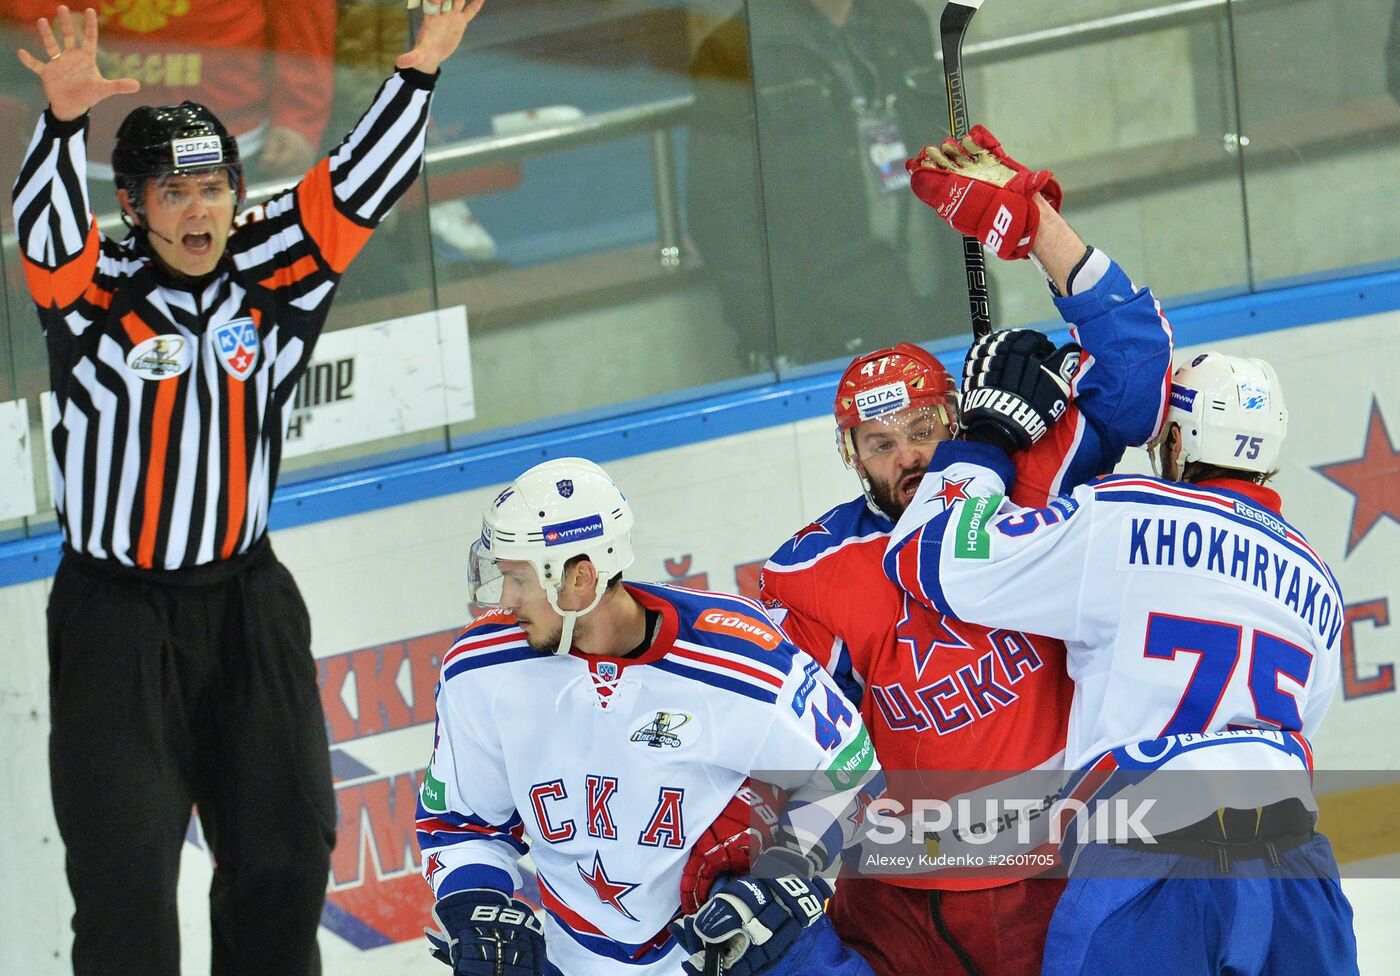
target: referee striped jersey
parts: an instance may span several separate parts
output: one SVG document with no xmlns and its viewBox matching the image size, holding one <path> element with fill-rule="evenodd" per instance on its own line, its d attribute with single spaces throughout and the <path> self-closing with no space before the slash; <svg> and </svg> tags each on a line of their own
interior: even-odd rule
<svg viewBox="0 0 1400 976">
<path fill-rule="evenodd" d="M 49 432 L 55 503 L 68 546 L 83 554 L 141 568 L 176 569 L 209 563 L 245 552 L 263 536 L 296 385 L 311 356 L 339 279 L 378 223 L 418 176 L 434 76 L 407 69 L 390 76 L 350 135 L 292 189 L 239 215 L 220 264 L 211 276 L 182 284 L 163 270 L 134 235 L 117 242 L 102 235 L 90 210 L 85 182 L 87 117 L 65 123 L 44 112 L 13 189 L 25 276 L 46 337 L 55 405 Z"/>
</svg>

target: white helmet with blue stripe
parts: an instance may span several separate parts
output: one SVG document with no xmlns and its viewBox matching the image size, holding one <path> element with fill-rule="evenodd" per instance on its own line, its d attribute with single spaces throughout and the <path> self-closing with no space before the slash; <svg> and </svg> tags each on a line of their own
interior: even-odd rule
<svg viewBox="0 0 1400 976">
<path fill-rule="evenodd" d="M 1250 359 L 1209 351 L 1195 357 L 1190 364 L 1177 369 L 1173 376 L 1167 422 L 1179 425 L 1182 446 L 1181 467 L 1193 461 L 1224 468 L 1264 474 L 1275 469 L 1287 429 L 1288 413 L 1276 372 L 1270 364 L 1260 359 Z"/>
<path fill-rule="evenodd" d="M 574 620 L 597 606 L 610 580 L 631 565 L 634 559 L 630 536 L 634 518 L 626 498 L 600 466 L 583 458 L 564 458 L 546 461 L 527 470 L 496 496 L 483 515 L 481 535 L 469 551 L 469 582 L 472 602 L 487 606 L 498 605 L 504 587 L 497 560 L 519 560 L 532 564 L 553 609 L 564 617 L 564 629 L 559 646 L 566 651 L 570 647 Z M 567 561 L 585 555 L 597 570 L 597 587 L 591 604 L 581 609 L 569 612 L 558 607 L 558 596 Z"/>
</svg>

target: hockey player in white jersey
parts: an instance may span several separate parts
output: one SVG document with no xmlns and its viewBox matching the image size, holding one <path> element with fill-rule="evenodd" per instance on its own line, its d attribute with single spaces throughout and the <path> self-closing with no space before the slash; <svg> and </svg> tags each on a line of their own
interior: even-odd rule
<svg viewBox="0 0 1400 976">
<path fill-rule="evenodd" d="M 1265 483 L 1274 471 L 1288 416 L 1275 372 L 1267 363 L 1208 352 L 1175 372 L 1160 453 L 1163 478 L 1111 475 L 1041 509 L 1021 509 L 1004 501 L 1015 471 L 1002 451 L 981 442 L 942 447 L 933 463 L 946 478 L 972 478 L 967 499 L 948 507 L 922 489 L 897 527 L 884 561 L 888 575 L 917 599 L 944 613 L 990 625 L 1063 638 L 1075 689 L 1068 732 L 1067 765 L 1080 772 L 1077 796 L 1097 794 L 1156 798 L 1139 821 L 1148 834 L 1119 823 L 1082 824 L 1069 884 L 1052 918 L 1043 971 L 1046 976 L 1132 972 L 1152 976 L 1357 973 L 1351 909 L 1339 886 L 1335 859 L 1326 838 L 1316 832 L 1310 740 L 1335 695 L 1344 607 L 1338 584 L 1327 566 L 1280 513 L 1280 498 Z M 997 402 L 1003 423 L 1025 423 L 1023 391 L 1003 389 L 979 402 Z M 963 402 L 979 382 L 966 376 Z"/>
<path fill-rule="evenodd" d="M 836 976 L 869 976 L 865 962 L 840 944 L 822 910 L 831 886 L 819 875 L 838 857 L 858 817 L 852 815 L 863 788 L 878 788 L 881 774 L 861 719 L 820 666 L 790 643 L 757 604 L 740 597 L 621 581 L 632 560 L 630 505 L 601 468 L 583 459 L 544 462 L 521 475 L 491 502 L 469 560 L 473 601 L 497 608 L 475 619 L 444 656 L 437 694 L 435 747 L 418 805 L 418 830 L 424 874 L 437 896 L 430 942 L 458 976 L 530 976 L 565 974 L 657 976 L 699 970 L 709 950 L 733 976 L 819 972 Z M 775 847 L 759 857 L 748 875 L 720 881 L 694 915 L 680 916 L 680 886 L 689 853 L 752 771 L 790 794 Z M 522 881 L 517 861 L 528 851 L 537 870 L 544 923 L 515 895 Z"/>
</svg>

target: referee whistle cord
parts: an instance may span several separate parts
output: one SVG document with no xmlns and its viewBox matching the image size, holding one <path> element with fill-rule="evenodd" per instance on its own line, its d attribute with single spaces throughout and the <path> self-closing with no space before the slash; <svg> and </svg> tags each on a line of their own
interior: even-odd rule
<svg viewBox="0 0 1400 976">
<path fill-rule="evenodd" d="M 941 890 L 934 889 L 929 892 L 930 900 L 930 913 L 935 929 L 939 936 L 957 957 L 966 976 L 983 976 L 968 953 L 954 937 L 943 916 L 941 908 Z"/>
</svg>

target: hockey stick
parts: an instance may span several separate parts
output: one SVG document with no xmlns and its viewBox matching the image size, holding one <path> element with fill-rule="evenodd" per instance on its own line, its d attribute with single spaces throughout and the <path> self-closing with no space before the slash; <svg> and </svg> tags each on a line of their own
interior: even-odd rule
<svg viewBox="0 0 1400 976">
<path fill-rule="evenodd" d="M 940 17 L 939 27 L 949 111 L 949 120 L 952 136 L 959 140 L 967 134 L 969 127 L 969 116 L 962 67 L 962 45 L 968 27 L 984 0 L 948 0 Z M 976 339 L 992 331 L 985 261 L 980 242 L 975 237 L 963 236 L 963 253 L 973 333 Z"/>
<path fill-rule="evenodd" d="M 718 945 L 707 945 L 705 950 L 702 976 L 722 976 L 723 972 L 722 954 Z"/>
</svg>

